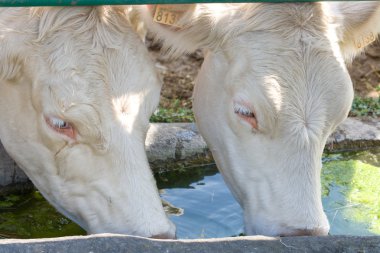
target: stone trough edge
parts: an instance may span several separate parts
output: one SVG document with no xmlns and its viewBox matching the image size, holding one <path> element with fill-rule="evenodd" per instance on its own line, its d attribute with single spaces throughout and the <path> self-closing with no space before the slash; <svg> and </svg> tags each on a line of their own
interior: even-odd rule
<svg viewBox="0 0 380 253">
<path fill-rule="evenodd" d="M 52 252 L 57 253 L 77 252 L 106 253 L 136 252 L 153 253 L 163 252 L 167 253 L 176 252 L 195 252 L 199 253 L 214 252 L 220 253 L 231 252 L 317 252 L 322 252 L 326 253 L 331 252 L 380 252 L 380 236 L 336 236 L 314 237 L 282 237 L 284 238 L 257 236 L 233 237 L 210 239 L 174 240 L 159 240 L 125 235 L 109 234 L 96 234 L 98 235 L 64 237 L 43 239 L 10 239 L 0 240 L 0 253 L 6 253 L 10 252 L 15 253 L 33 253 L 41 252 L 48 253 Z"/>
<path fill-rule="evenodd" d="M 161 123 L 159 124 L 152 124 L 148 132 L 146 143 L 146 147 L 148 158 L 154 169 L 156 164 L 159 163 L 166 167 L 165 162 L 171 161 L 192 160 L 190 159 L 201 160 L 203 157 L 206 161 L 212 161 L 211 155 L 204 140 L 193 123 L 171 123 L 165 124 Z M 374 119 L 366 121 L 354 118 L 347 118 L 328 138 L 325 148 L 326 151 L 333 152 L 352 150 L 361 150 L 371 148 L 380 147 L 380 119 Z"/>
</svg>

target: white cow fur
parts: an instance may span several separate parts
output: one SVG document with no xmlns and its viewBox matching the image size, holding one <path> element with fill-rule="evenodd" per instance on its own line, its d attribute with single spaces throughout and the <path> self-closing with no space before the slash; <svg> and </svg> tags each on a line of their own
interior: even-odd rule
<svg viewBox="0 0 380 253">
<path fill-rule="evenodd" d="M 208 51 L 195 87 L 194 96 L 194 109 L 197 123 L 210 148 L 228 186 L 244 210 L 245 229 L 247 234 L 282 235 L 326 235 L 330 228 L 322 207 L 320 178 L 321 158 L 326 139 L 336 126 L 346 118 L 353 98 L 352 84 L 344 63 L 357 53 L 353 40 L 372 32 L 376 37 L 380 30 L 380 2 L 348 3 L 260 4 L 199 4 L 195 6 L 184 6 L 188 10 L 180 21 L 182 28 L 170 27 L 152 22 L 151 8 L 140 7 L 147 25 L 172 53 L 190 52 L 200 47 Z M 255 117 L 243 118 L 239 112 L 243 112 L 247 115 L 254 113 Z"/>
<path fill-rule="evenodd" d="M 151 237 L 174 238 L 175 228 L 164 213 L 157 189 L 145 155 L 144 143 L 149 117 L 157 105 L 161 84 L 145 48 L 131 29 L 126 19 L 124 7 L 80 7 L 56 8 L 0 8 L 0 138 L 9 153 L 26 173 L 43 195 L 61 212 L 75 221 L 90 233 L 111 232 Z M 45 117 L 55 117 L 70 123 L 78 134 L 75 139 L 56 131 L 46 123 Z"/>
</svg>

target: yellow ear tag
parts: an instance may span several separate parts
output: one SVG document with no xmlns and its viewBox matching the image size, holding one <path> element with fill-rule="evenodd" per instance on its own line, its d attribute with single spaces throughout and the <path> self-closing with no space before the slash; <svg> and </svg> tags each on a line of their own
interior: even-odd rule
<svg viewBox="0 0 380 253">
<path fill-rule="evenodd" d="M 187 8 L 182 5 L 156 5 L 154 16 L 153 18 L 154 22 L 171 26 L 179 27 L 183 27 L 177 23 L 184 14 L 186 12 Z"/>
<path fill-rule="evenodd" d="M 369 33 L 363 35 L 355 40 L 354 43 L 357 48 L 360 49 L 368 45 L 376 40 L 376 38 L 373 32 L 369 32 Z"/>
</svg>

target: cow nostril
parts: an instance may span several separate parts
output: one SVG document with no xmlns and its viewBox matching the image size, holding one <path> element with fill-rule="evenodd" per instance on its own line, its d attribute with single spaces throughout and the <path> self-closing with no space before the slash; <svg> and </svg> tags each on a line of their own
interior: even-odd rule
<svg viewBox="0 0 380 253">
<path fill-rule="evenodd" d="M 168 233 L 163 233 L 151 236 L 150 238 L 155 239 L 176 239 L 176 235 L 174 235 L 171 233 L 170 233 L 166 232 Z"/>
<path fill-rule="evenodd" d="M 329 229 L 327 228 L 316 228 L 314 229 L 296 229 L 292 231 L 287 232 L 280 235 L 281 236 L 319 236 L 324 236 L 328 235 Z"/>
</svg>

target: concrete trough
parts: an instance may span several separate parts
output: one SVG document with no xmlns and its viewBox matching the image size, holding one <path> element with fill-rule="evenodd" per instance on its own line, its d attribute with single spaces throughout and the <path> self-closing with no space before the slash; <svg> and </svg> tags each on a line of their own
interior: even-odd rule
<svg viewBox="0 0 380 253">
<path fill-rule="evenodd" d="M 32 239 L 28 240 L 14 239 L 0 240 L 0 253 L 66 253 L 70 252 L 81 253 L 128 253 L 132 252 L 143 253 L 184 253 L 188 252 L 205 253 L 231 253 L 246 252 L 257 253 L 261 252 L 265 253 L 300 252 L 315 252 L 330 253 L 334 252 L 356 253 L 360 252 L 367 253 L 376 253 L 380 252 L 380 236 L 374 236 L 369 237 L 347 236 L 305 237 L 287 237 L 279 238 L 273 237 L 253 236 L 212 239 L 180 240 L 160 240 L 122 235 L 108 234 L 99 234 L 97 235 L 66 237 L 47 239 Z"/>
</svg>

